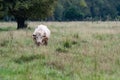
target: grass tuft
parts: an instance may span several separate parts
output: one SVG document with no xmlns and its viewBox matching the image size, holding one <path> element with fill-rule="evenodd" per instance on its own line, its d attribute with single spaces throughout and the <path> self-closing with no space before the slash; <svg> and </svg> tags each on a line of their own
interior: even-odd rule
<svg viewBox="0 0 120 80">
<path fill-rule="evenodd" d="M 63 47 L 66 48 L 71 48 L 72 46 L 71 41 L 69 40 L 65 40 L 67 41 L 63 42 Z"/>
<path fill-rule="evenodd" d="M 113 35 L 111 34 L 94 34 L 93 36 L 95 39 L 103 41 L 104 40 L 108 40 L 113 39 Z"/>
<path fill-rule="evenodd" d="M 68 52 L 68 49 L 67 49 L 63 47 L 59 47 L 55 50 L 58 52 L 64 52 L 64 53 Z"/>
<path fill-rule="evenodd" d="M 5 40 L 1 42 L 0 45 L 2 47 L 8 46 L 9 42 L 9 40 Z"/>
<path fill-rule="evenodd" d="M 20 64 L 28 62 L 33 61 L 36 59 L 45 59 L 45 56 L 41 55 L 22 55 L 21 57 L 17 58 L 14 60 L 16 63 Z"/>
<path fill-rule="evenodd" d="M 77 39 L 79 38 L 79 34 L 77 32 L 76 35 L 75 33 L 73 37 Z"/>
<path fill-rule="evenodd" d="M 12 31 L 16 29 L 12 27 L 2 27 L 4 28 L 0 28 L 0 31 Z"/>
</svg>

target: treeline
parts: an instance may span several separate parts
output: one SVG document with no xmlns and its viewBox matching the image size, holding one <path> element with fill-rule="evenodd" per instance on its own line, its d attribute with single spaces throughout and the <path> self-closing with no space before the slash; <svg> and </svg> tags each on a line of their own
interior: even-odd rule
<svg viewBox="0 0 120 80">
<path fill-rule="evenodd" d="M 61 21 L 82 21 L 101 20 L 103 21 L 108 20 L 120 20 L 120 0 L 59 0 L 56 2 L 56 6 L 54 8 L 54 12 L 52 16 L 48 18 L 48 16 L 45 20 Z M 9 21 L 10 20 L 14 20 L 14 16 L 8 16 L 8 14 L 6 14 L 3 18 L 3 20 Z M 41 20 L 39 17 L 39 19 L 35 18 L 37 19 L 30 18 L 29 20 Z M 41 15 L 42 17 L 42 14 L 38 14 Z M 27 2 L 26 4 L 28 5 Z M 51 0 L 47 0 L 49 1 Z M 49 3 L 48 5 L 50 5 Z M 1 5 L 0 7 L 1 9 Z M 36 13 L 38 13 L 37 11 Z M 41 19 L 43 20 L 45 19 Z M 45 12 L 45 9 L 44 10 Z"/>
<path fill-rule="evenodd" d="M 85 20 L 89 21 L 87 20 L 104 20 L 102 21 L 107 20 L 120 20 L 120 1 L 118 0 L 58 0 L 58 2 L 55 8 L 54 15 L 52 17 L 53 20 L 62 21 L 74 21 L 78 20 L 80 21 Z"/>
</svg>

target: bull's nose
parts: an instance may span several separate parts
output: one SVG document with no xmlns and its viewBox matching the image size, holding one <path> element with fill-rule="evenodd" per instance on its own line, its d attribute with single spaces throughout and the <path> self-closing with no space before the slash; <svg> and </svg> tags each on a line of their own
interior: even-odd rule
<svg viewBox="0 0 120 80">
<path fill-rule="evenodd" d="M 40 42 L 37 42 L 37 45 L 40 46 Z"/>
</svg>

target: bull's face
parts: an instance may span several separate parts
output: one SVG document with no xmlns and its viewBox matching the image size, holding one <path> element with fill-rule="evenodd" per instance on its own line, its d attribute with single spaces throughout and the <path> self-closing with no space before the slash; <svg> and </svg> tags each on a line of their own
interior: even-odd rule
<svg viewBox="0 0 120 80">
<path fill-rule="evenodd" d="M 45 35 L 40 34 L 42 33 L 36 33 L 38 34 L 33 34 L 33 38 L 37 46 L 38 45 L 39 46 L 43 44 L 43 40 L 45 36 Z"/>
</svg>

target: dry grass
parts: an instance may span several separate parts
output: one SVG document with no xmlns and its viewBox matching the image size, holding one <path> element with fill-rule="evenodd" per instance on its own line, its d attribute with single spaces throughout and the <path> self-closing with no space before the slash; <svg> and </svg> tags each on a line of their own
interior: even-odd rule
<svg viewBox="0 0 120 80">
<path fill-rule="evenodd" d="M 120 43 L 120 22 L 68 22 L 28 22 L 29 26 L 29 29 L 23 30 L 16 30 L 16 23 L 12 22 L 7 23 L 5 22 L 1 22 L 0 25 L 0 79 L 5 80 L 119 80 L 120 78 L 120 67 Z M 43 24 L 47 25 L 50 29 L 52 33 L 49 42 L 48 46 L 45 46 L 37 47 L 34 43 L 32 39 L 32 33 L 34 30 L 35 26 L 40 25 L 38 24 Z"/>
</svg>

